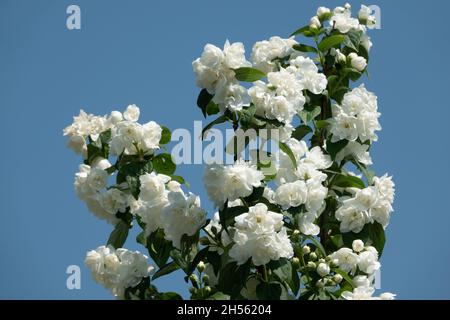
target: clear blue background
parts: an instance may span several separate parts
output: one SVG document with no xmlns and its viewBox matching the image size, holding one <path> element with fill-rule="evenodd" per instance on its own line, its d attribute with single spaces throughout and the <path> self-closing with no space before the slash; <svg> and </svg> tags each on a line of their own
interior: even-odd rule
<svg viewBox="0 0 450 320">
<path fill-rule="evenodd" d="M 93 217 L 76 197 L 73 190 L 73 177 L 80 161 L 65 145 L 62 130 L 82 107 L 90 113 L 106 114 L 112 109 L 121 110 L 132 102 L 142 107 L 141 120 L 153 120 L 171 127 L 192 129 L 193 121 L 202 119 L 195 103 L 197 94 L 191 64 L 207 42 L 222 46 L 226 39 L 245 42 L 248 54 L 254 42 L 275 35 L 285 36 L 308 21 L 319 5 L 336 6 L 344 3 L 335 1 L 236 1 L 120 1 L 54 0 L 36 1 L 0 0 L 0 131 L 2 154 L 0 158 L 1 196 L 0 246 L 0 298 L 76 299 L 110 298 L 109 294 L 92 280 L 83 263 L 85 252 L 105 242 L 112 227 Z M 448 24 L 449 1 L 372 1 L 367 4 L 378 4 L 382 11 L 382 28 L 371 32 L 373 43 L 370 66 L 371 79 L 366 81 L 367 87 L 378 94 L 383 129 L 372 153 L 376 171 L 380 174 L 387 172 L 393 174 L 397 185 L 396 209 L 387 232 L 387 245 L 382 258 L 382 290 L 397 292 L 399 298 L 450 298 L 448 182 L 450 178 L 449 159 L 449 53 Z M 209 209 L 201 179 L 203 166 L 181 166 L 178 172 L 189 180 L 193 191 L 200 194 Z M 82 265 L 82 290 L 66 290 L 66 267 L 72 264 Z M 82 30 L 66 30 L 66 7 L 74 2 L 82 9 Z M 162 290 L 186 290 L 181 273 L 156 282 Z M 352 1 L 354 11 L 359 9 L 360 1 Z M 127 247 L 138 249 L 131 237 Z"/>
</svg>

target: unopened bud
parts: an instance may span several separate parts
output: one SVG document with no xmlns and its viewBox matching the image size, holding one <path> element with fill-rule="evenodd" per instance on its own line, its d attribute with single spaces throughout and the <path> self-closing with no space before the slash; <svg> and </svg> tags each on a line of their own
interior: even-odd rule
<svg viewBox="0 0 450 320">
<path fill-rule="evenodd" d="M 299 259 L 297 257 L 293 257 L 292 260 L 292 264 L 294 267 L 298 267 L 300 263 Z"/>
<path fill-rule="evenodd" d="M 205 265 L 203 261 L 200 261 L 197 266 L 197 269 L 200 273 L 204 271 L 205 267 Z"/>
<path fill-rule="evenodd" d="M 307 245 L 306 245 L 302 247 L 302 250 L 303 254 L 309 254 L 311 251 L 310 247 Z"/>
<path fill-rule="evenodd" d="M 311 269 L 315 269 L 316 268 L 316 264 L 314 262 L 310 261 L 307 263 L 307 267 Z"/>
<path fill-rule="evenodd" d="M 202 280 L 205 284 L 209 284 L 209 276 L 205 274 L 202 276 Z"/>
<path fill-rule="evenodd" d="M 206 286 L 205 288 L 204 286 L 204 291 L 206 295 L 209 295 L 211 292 L 211 287 L 210 286 Z"/>
<path fill-rule="evenodd" d="M 333 277 L 333 281 L 338 284 L 342 282 L 343 278 L 342 275 L 338 274 L 335 274 Z"/>
<path fill-rule="evenodd" d="M 313 253 L 310 253 L 309 257 L 311 261 L 312 260 L 313 261 L 317 259 L 317 254 L 315 252 L 311 252 Z"/>
</svg>

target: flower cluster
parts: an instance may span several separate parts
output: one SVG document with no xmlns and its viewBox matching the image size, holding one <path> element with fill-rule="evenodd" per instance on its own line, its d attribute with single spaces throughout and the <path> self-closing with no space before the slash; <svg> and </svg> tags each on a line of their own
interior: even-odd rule
<svg viewBox="0 0 450 320">
<path fill-rule="evenodd" d="M 377 96 L 363 85 L 351 86 L 367 72 L 371 42 L 367 33 L 376 23 L 369 7 L 362 5 L 357 17 L 352 17 L 351 5 L 331 9 L 321 6 L 307 25 L 297 30 L 288 38 L 273 37 L 255 43 L 247 60 L 243 43 L 226 41 L 223 49 L 211 44 L 206 45 L 200 57 L 192 63 L 197 85 L 201 88 L 197 103 L 204 117 L 217 115 L 204 129 L 202 136 L 217 124 L 229 123 L 236 132 L 224 150 L 234 158 L 232 163 L 214 163 L 207 166 L 203 178 L 207 195 L 217 210 L 209 221 L 198 196 L 183 190 L 184 178 L 174 175 L 176 166 L 163 146 L 171 140 L 170 130 L 152 121 L 142 125 L 138 123 L 141 110 L 133 104 L 122 113 L 114 111 L 108 116 L 87 115 L 83 110 L 63 132 L 69 137 L 69 147 L 84 157 L 74 182 L 77 194 L 94 214 L 115 226 L 106 245 L 88 253 L 86 263 L 96 280 L 122 299 L 180 299 L 174 292 L 159 292 L 153 284 L 154 279 L 182 269 L 193 299 L 392 299 L 396 296 L 388 292 L 375 297 L 374 285 L 385 243 L 385 231 L 393 211 L 395 184 L 387 174 L 377 177 L 369 167 L 372 163 L 370 149 L 380 128 Z M 145 247 L 158 270 L 151 276 L 146 256 L 122 248 L 130 230 L 136 224 L 142 229 L 135 240 Z"/>
<path fill-rule="evenodd" d="M 336 212 L 336 218 L 340 223 L 340 231 L 345 232 L 353 231 L 358 234 L 367 223 L 372 223 L 375 221 L 386 227 L 389 222 L 390 214 L 393 210 L 392 206 L 395 191 L 392 179 L 386 175 L 379 178 L 375 176 L 374 181 L 374 185 L 363 189 L 351 188 L 352 196 L 350 197 L 344 196 L 339 199 L 340 205 Z"/>
<path fill-rule="evenodd" d="M 148 276 L 153 269 L 147 262 L 148 257 L 142 254 L 137 251 L 133 252 L 123 248 L 115 250 L 112 246 L 101 246 L 96 249 L 88 252 L 85 261 L 86 266 L 91 270 L 92 276 L 95 280 L 109 290 L 115 296 L 119 298 L 123 298 L 125 289 L 131 287 L 136 286 L 143 278 Z"/>
</svg>

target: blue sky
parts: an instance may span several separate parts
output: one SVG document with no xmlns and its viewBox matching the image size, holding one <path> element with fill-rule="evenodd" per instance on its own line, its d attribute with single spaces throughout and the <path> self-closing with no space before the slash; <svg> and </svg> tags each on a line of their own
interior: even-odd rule
<svg viewBox="0 0 450 320">
<path fill-rule="evenodd" d="M 104 243 L 112 227 L 93 217 L 75 196 L 72 184 L 80 159 L 66 148 L 62 130 L 82 107 L 90 113 L 105 114 L 114 109 L 121 110 L 134 102 L 141 107 L 141 120 L 153 120 L 173 128 L 193 129 L 193 121 L 202 119 L 195 103 L 197 95 L 191 64 L 207 42 L 221 46 L 226 39 L 244 42 L 249 53 L 254 42 L 275 35 L 285 36 L 308 21 L 320 4 L 333 7 L 344 3 L 336 1 L 236 1 L 125 1 L 50 0 L 42 1 L 0 0 L 0 134 L 3 151 L 0 160 L 0 195 L 2 202 L 0 232 L 2 255 L 0 266 L 0 298 L 65 299 L 107 299 L 111 296 L 92 280 L 83 263 L 85 252 Z M 387 231 L 387 243 L 382 259 L 382 290 L 396 292 L 401 299 L 450 299 L 450 274 L 448 184 L 450 178 L 448 121 L 450 114 L 448 102 L 449 49 L 447 14 L 450 10 L 450 1 L 372 1 L 365 4 L 378 4 L 381 9 L 381 29 L 370 32 L 374 46 L 371 52 L 370 79 L 365 81 L 367 88 L 378 95 L 383 130 L 372 150 L 374 168 L 379 175 L 388 172 L 393 175 L 397 186 L 395 210 Z M 201 179 L 202 165 L 179 166 L 178 172 L 190 182 L 192 191 L 200 195 L 207 210 L 212 207 L 206 198 Z M 82 29 L 70 31 L 66 28 L 66 8 L 70 3 L 81 6 Z M 82 266 L 81 290 L 67 290 L 65 268 L 73 264 Z M 187 291 L 180 273 L 155 282 L 163 290 Z M 127 247 L 141 250 L 130 236 Z M 359 8 L 361 1 L 352 1 L 353 9 Z"/>
</svg>

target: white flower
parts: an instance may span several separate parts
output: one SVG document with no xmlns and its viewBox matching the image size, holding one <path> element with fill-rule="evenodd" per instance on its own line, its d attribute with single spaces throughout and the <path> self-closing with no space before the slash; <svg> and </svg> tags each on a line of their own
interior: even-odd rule
<svg viewBox="0 0 450 320">
<path fill-rule="evenodd" d="M 369 145 L 365 144 L 360 144 L 359 142 L 355 141 L 349 141 L 347 145 L 340 151 L 337 153 L 336 158 L 336 162 L 340 163 L 345 157 L 350 156 L 354 158 L 357 161 L 367 166 L 372 164 L 372 160 L 370 155 L 368 151 L 369 147 Z"/>
<path fill-rule="evenodd" d="M 326 263 L 319 263 L 316 270 L 318 274 L 322 277 L 324 277 L 330 273 L 330 268 L 328 264 Z"/>
<path fill-rule="evenodd" d="M 373 247 L 367 247 L 365 251 L 359 253 L 358 262 L 358 266 L 359 270 L 360 270 L 367 274 L 372 274 L 377 270 L 379 269 L 381 265 L 378 261 L 378 254 L 377 250 Z"/>
<path fill-rule="evenodd" d="M 118 124 L 116 134 L 112 137 L 111 144 L 111 152 L 115 155 L 119 155 L 123 152 L 126 154 L 137 154 L 139 150 L 145 153 L 152 153 L 159 148 L 159 142 L 161 139 L 162 129 L 158 124 L 153 121 L 151 121 L 143 125 L 132 121 L 123 121 Z"/>
<path fill-rule="evenodd" d="M 305 182 L 300 180 L 291 183 L 287 183 L 282 185 L 277 188 L 275 192 L 274 201 L 278 204 L 285 210 L 291 207 L 297 207 L 306 202 L 307 194 L 307 187 Z"/>
<path fill-rule="evenodd" d="M 106 220 L 110 224 L 114 225 L 119 221 L 118 218 L 116 218 L 115 214 L 111 214 L 110 212 L 106 211 L 100 203 L 97 196 L 91 198 L 83 199 L 85 202 L 88 209 L 91 212 L 98 218 L 102 220 Z"/>
<path fill-rule="evenodd" d="M 345 64 L 347 59 L 345 55 L 339 49 L 331 48 L 330 51 L 331 54 L 336 57 L 336 60 L 340 63 Z"/>
<path fill-rule="evenodd" d="M 84 157 L 86 157 L 87 148 L 86 143 L 85 137 L 84 137 L 80 135 L 71 135 L 67 143 L 67 146 L 71 149 L 77 154 L 83 154 Z"/>
<path fill-rule="evenodd" d="M 229 83 L 221 87 L 216 90 L 216 93 L 213 98 L 213 102 L 219 105 L 220 110 L 224 113 L 226 109 L 233 111 L 241 111 L 244 106 L 250 106 L 251 100 L 246 88 L 242 86 L 237 83 Z"/>
<path fill-rule="evenodd" d="M 235 227 L 241 230 L 245 230 L 250 231 L 255 234 L 265 234 L 272 233 L 279 230 L 283 225 L 283 215 L 281 214 L 269 211 L 266 205 L 261 203 L 259 203 L 254 206 L 249 208 L 249 212 L 240 215 L 235 218 Z"/>
<path fill-rule="evenodd" d="M 110 122 L 114 125 L 115 125 L 120 122 L 123 121 L 123 116 L 121 112 L 117 111 L 112 111 L 109 118 Z"/>
<path fill-rule="evenodd" d="M 193 63 L 193 68 L 196 75 L 196 82 L 198 87 L 207 89 L 209 93 L 213 94 L 223 86 L 227 85 L 227 83 L 236 81 L 234 77 L 235 75 L 233 69 L 252 66 L 245 58 L 245 51 L 242 43 L 236 43 L 230 44 L 227 39 L 223 51 L 219 48 L 211 44 L 206 45 L 200 58 L 196 59 Z"/>
<path fill-rule="evenodd" d="M 354 288 L 355 287 L 367 287 L 371 286 L 373 279 L 369 280 L 368 276 L 364 275 L 356 275 L 352 280 Z"/>
<path fill-rule="evenodd" d="M 259 69 L 265 73 L 268 73 L 276 69 L 276 64 L 273 60 L 277 58 L 283 58 L 289 56 L 293 51 L 292 46 L 298 43 L 292 38 L 287 39 L 283 39 L 277 36 L 274 36 L 267 40 L 256 42 L 253 47 L 252 52 L 252 61 L 255 68 Z"/>
<path fill-rule="evenodd" d="M 263 173 L 257 170 L 256 166 L 242 160 L 238 160 L 234 165 L 226 166 L 215 164 L 208 166 L 205 171 L 204 180 L 205 185 L 209 197 L 217 207 L 221 208 L 226 200 L 233 201 L 241 197 L 246 197 L 252 194 L 254 188 L 261 186 L 261 182 L 264 178 Z"/>
<path fill-rule="evenodd" d="M 201 207 L 200 198 L 194 194 L 190 194 L 187 196 L 181 191 L 177 192 L 168 192 L 168 203 L 161 209 L 161 220 L 164 228 L 165 238 L 173 242 L 173 246 L 180 249 L 180 242 L 183 235 L 192 236 L 202 227 L 206 219 L 205 211 Z"/>
<path fill-rule="evenodd" d="M 112 188 L 103 193 L 99 195 L 99 202 L 103 209 L 109 213 L 113 215 L 119 212 L 125 213 L 128 204 L 128 200 L 129 196 L 123 192 L 115 188 Z"/>
<path fill-rule="evenodd" d="M 79 172 L 75 176 L 75 180 L 74 184 L 77 195 L 83 200 L 90 197 L 95 196 L 96 192 L 106 187 L 107 185 L 108 173 L 104 170 L 98 168 L 92 167 L 88 165 L 82 164 L 79 168 Z"/>
<path fill-rule="evenodd" d="M 257 266 L 266 264 L 271 260 L 277 260 L 282 257 L 290 259 L 293 255 L 293 249 L 285 228 L 283 226 L 283 215 L 269 211 L 266 205 L 261 203 L 249 208 L 249 212 L 236 217 L 235 220 L 235 232 L 233 238 L 235 243 L 229 253 L 230 257 L 236 261 L 239 265 L 244 263 L 250 258 L 252 258 L 253 264 Z"/>
<path fill-rule="evenodd" d="M 372 93 L 366 90 L 363 84 L 360 86 L 345 94 L 341 106 L 337 105 L 333 105 L 333 118 L 329 120 L 330 124 L 330 131 L 333 135 L 331 141 L 334 142 L 344 139 L 355 141 L 358 137 L 363 142 L 368 140 L 371 142 L 376 141 L 378 137 L 375 132 L 381 129 L 378 119 L 380 115 L 377 110 L 377 97 Z"/>
<path fill-rule="evenodd" d="M 300 215 L 299 219 L 299 223 L 298 221 L 299 228 L 302 234 L 307 235 L 317 235 L 321 232 L 319 226 L 313 223 L 316 219 L 317 217 L 317 213 L 315 212 L 307 212 Z"/>
<path fill-rule="evenodd" d="M 330 19 L 330 26 L 335 28 L 336 29 L 340 32 L 344 34 L 348 32 L 352 29 L 357 29 L 359 26 L 359 20 L 351 17 L 351 12 L 348 8 L 337 7 L 334 11 L 332 16 Z"/>
<path fill-rule="evenodd" d="M 321 23 L 318 16 L 315 16 L 310 19 L 309 27 L 313 29 L 319 29 L 321 27 Z"/>
<path fill-rule="evenodd" d="M 133 104 L 134 105 L 129 105 L 126 110 L 123 114 L 123 116 L 125 119 L 125 120 L 134 122 L 138 121 L 140 114 L 140 110 L 137 106 Z"/>
<path fill-rule="evenodd" d="M 133 252 L 126 249 L 122 248 L 116 250 L 112 247 L 99 246 L 96 250 L 89 251 L 86 256 L 85 263 L 90 270 L 95 281 L 107 288 L 115 296 L 119 298 L 124 298 L 124 292 L 126 288 L 133 287 L 137 285 L 143 278 L 148 276 L 153 269 L 147 262 L 148 257 L 142 254 L 137 251 Z"/>
<path fill-rule="evenodd" d="M 364 33 L 363 35 L 362 33 L 360 40 L 361 46 L 362 46 L 369 52 L 372 46 L 373 45 L 369 36 L 368 35 Z"/>
<path fill-rule="evenodd" d="M 367 211 L 362 211 L 355 207 L 351 204 L 347 204 L 345 203 L 337 209 L 335 215 L 337 220 L 341 222 L 340 227 L 340 232 L 347 232 L 351 231 L 357 233 L 359 233 L 364 227 L 364 225 L 370 221 L 370 217 Z"/>
<path fill-rule="evenodd" d="M 397 295 L 389 292 L 384 292 L 386 293 L 382 293 L 379 298 L 381 299 L 379 300 L 394 300 L 396 296 Z"/>
<path fill-rule="evenodd" d="M 346 300 L 373 300 L 372 296 L 375 290 L 374 288 L 370 287 L 357 287 L 355 288 L 354 288 L 353 292 L 345 291 L 341 294 L 341 298 L 342 297 Z"/>
<path fill-rule="evenodd" d="M 161 174 L 156 174 L 154 171 L 149 174 L 144 174 L 139 177 L 140 183 L 140 190 L 139 199 L 149 202 L 159 202 L 160 198 L 164 196 L 166 188 L 165 185 L 170 181 L 171 177 Z"/>
<path fill-rule="evenodd" d="M 69 138 L 73 136 L 80 136 L 85 139 L 90 136 L 93 141 L 96 141 L 101 133 L 109 129 L 110 127 L 110 123 L 106 116 L 95 116 L 91 114 L 88 114 L 81 109 L 79 115 L 74 117 L 74 120 L 72 124 L 64 129 L 63 132 L 65 136 L 69 136 Z"/>
<path fill-rule="evenodd" d="M 331 13 L 330 9 L 326 7 L 321 6 L 317 9 L 317 13 L 316 13 L 320 20 L 323 20 L 331 15 Z"/>
<path fill-rule="evenodd" d="M 372 12 L 372 10 L 368 7 L 364 5 L 361 5 L 361 9 L 359 10 L 358 17 L 359 19 L 364 21 L 368 19 Z"/>
<path fill-rule="evenodd" d="M 356 253 L 360 252 L 364 250 L 364 242 L 361 240 L 359 239 L 357 239 L 352 242 L 352 247 L 353 251 L 358 252 Z"/>
<path fill-rule="evenodd" d="M 159 228 L 163 228 L 163 224 L 161 220 L 161 215 L 162 209 L 169 203 L 167 196 L 168 191 L 165 191 L 160 198 L 155 198 L 151 201 L 144 201 L 140 199 L 134 202 L 132 207 L 130 205 L 130 212 L 135 215 L 139 217 L 144 224 L 145 222 L 145 232 L 146 236 L 150 235 L 151 233 L 155 231 Z"/>
<path fill-rule="evenodd" d="M 351 249 L 347 248 L 342 248 L 335 252 L 331 255 L 331 259 L 335 259 L 338 261 L 336 261 L 338 265 L 343 271 L 348 272 L 355 272 L 358 261 L 358 255 L 354 253 Z"/>
<path fill-rule="evenodd" d="M 313 60 L 307 57 L 302 56 L 298 56 L 290 61 L 290 65 L 296 68 L 291 71 L 296 75 L 296 76 L 301 85 L 302 89 L 306 89 L 310 91 L 315 94 L 320 94 L 326 89 L 327 83 L 327 78 L 323 73 L 319 73 L 316 65 Z"/>
<path fill-rule="evenodd" d="M 355 69 L 362 72 L 366 67 L 367 66 L 367 62 L 365 58 L 357 55 L 357 54 L 353 52 L 349 54 L 348 57 L 350 60 L 351 66 Z"/>
</svg>

